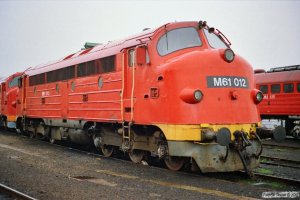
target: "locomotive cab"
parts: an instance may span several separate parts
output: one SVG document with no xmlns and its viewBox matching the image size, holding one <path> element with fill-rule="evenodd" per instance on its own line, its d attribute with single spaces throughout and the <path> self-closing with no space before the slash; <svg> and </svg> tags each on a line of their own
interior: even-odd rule
<svg viewBox="0 0 300 200">
<path fill-rule="evenodd" d="M 151 41 L 147 45 L 150 61 L 149 68 L 140 68 L 137 64 L 135 70 L 135 89 L 133 97 L 134 101 L 131 121 L 140 124 L 151 124 L 159 128 L 167 144 L 159 149 L 166 149 L 165 159 L 167 166 L 171 169 L 176 170 L 181 168 L 185 158 L 193 158 L 202 172 L 223 171 L 250 170 L 258 166 L 258 158 L 262 150 L 256 132 L 260 120 L 257 109 L 257 105 L 262 99 L 262 93 L 254 88 L 253 72 L 249 63 L 230 49 L 230 43 L 227 39 L 219 30 L 209 27 L 204 23 L 187 22 L 181 23 L 167 24 L 154 34 Z M 142 47 L 138 47 L 140 52 L 136 50 L 136 62 L 141 59 L 145 63 L 145 51 Z M 205 156 L 206 160 L 202 161 Z"/>
</svg>

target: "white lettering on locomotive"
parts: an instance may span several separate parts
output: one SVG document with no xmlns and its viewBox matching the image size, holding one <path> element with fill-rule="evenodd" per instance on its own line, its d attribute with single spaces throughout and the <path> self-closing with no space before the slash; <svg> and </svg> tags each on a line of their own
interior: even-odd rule
<svg viewBox="0 0 300 200">
<path fill-rule="evenodd" d="M 230 77 L 226 76 L 228 77 L 207 77 L 208 88 L 209 87 L 233 87 L 244 88 L 248 88 L 248 82 L 246 78 L 238 77 Z"/>
</svg>

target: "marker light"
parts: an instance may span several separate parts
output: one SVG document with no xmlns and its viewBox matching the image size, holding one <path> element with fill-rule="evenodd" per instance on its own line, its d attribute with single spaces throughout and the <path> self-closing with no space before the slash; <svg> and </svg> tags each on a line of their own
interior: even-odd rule
<svg viewBox="0 0 300 200">
<path fill-rule="evenodd" d="M 182 100 L 187 103 L 192 104 L 199 103 L 203 98 L 203 93 L 198 89 L 197 89 L 186 88 L 184 89 L 180 92 L 180 95 L 179 95 Z"/>
<path fill-rule="evenodd" d="M 195 100 L 199 102 L 202 98 L 203 96 L 202 92 L 199 90 L 195 90 L 194 95 Z"/>
<path fill-rule="evenodd" d="M 233 61 L 235 56 L 234 52 L 230 49 L 229 48 L 225 50 L 224 55 L 224 60 L 228 62 L 229 63 Z"/>
</svg>

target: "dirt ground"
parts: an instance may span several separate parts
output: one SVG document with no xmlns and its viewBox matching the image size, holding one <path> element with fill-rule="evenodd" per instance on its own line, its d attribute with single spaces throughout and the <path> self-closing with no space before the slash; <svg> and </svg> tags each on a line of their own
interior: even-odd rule
<svg viewBox="0 0 300 200">
<path fill-rule="evenodd" d="M 172 172 L 168 170 L 134 163 L 125 160 L 89 155 L 69 149 L 65 147 L 61 147 L 40 141 L 18 136 L 14 133 L 0 132 L 0 182 L 27 194 L 39 199 L 118 199 L 224 199 L 242 199 L 261 198 L 262 193 L 272 189 L 253 184 L 250 184 L 246 181 L 235 182 L 199 175 L 184 173 Z M 282 191 L 279 187 L 278 191 Z"/>
</svg>

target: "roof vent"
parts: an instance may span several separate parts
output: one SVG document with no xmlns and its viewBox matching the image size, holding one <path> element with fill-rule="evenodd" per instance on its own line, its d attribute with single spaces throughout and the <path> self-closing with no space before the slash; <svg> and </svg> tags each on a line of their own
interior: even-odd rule
<svg viewBox="0 0 300 200">
<path fill-rule="evenodd" d="M 267 72 L 263 69 L 255 69 L 254 72 L 256 74 L 260 73 L 264 73 Z"/>
<path fill-rule="evenodd" d="M 84 48 L 87 49 L 95 47 L 97 45 L 102 44 L 100 43 L 95 43 L 87 42 L 84 44 Z"/>
</svg>

